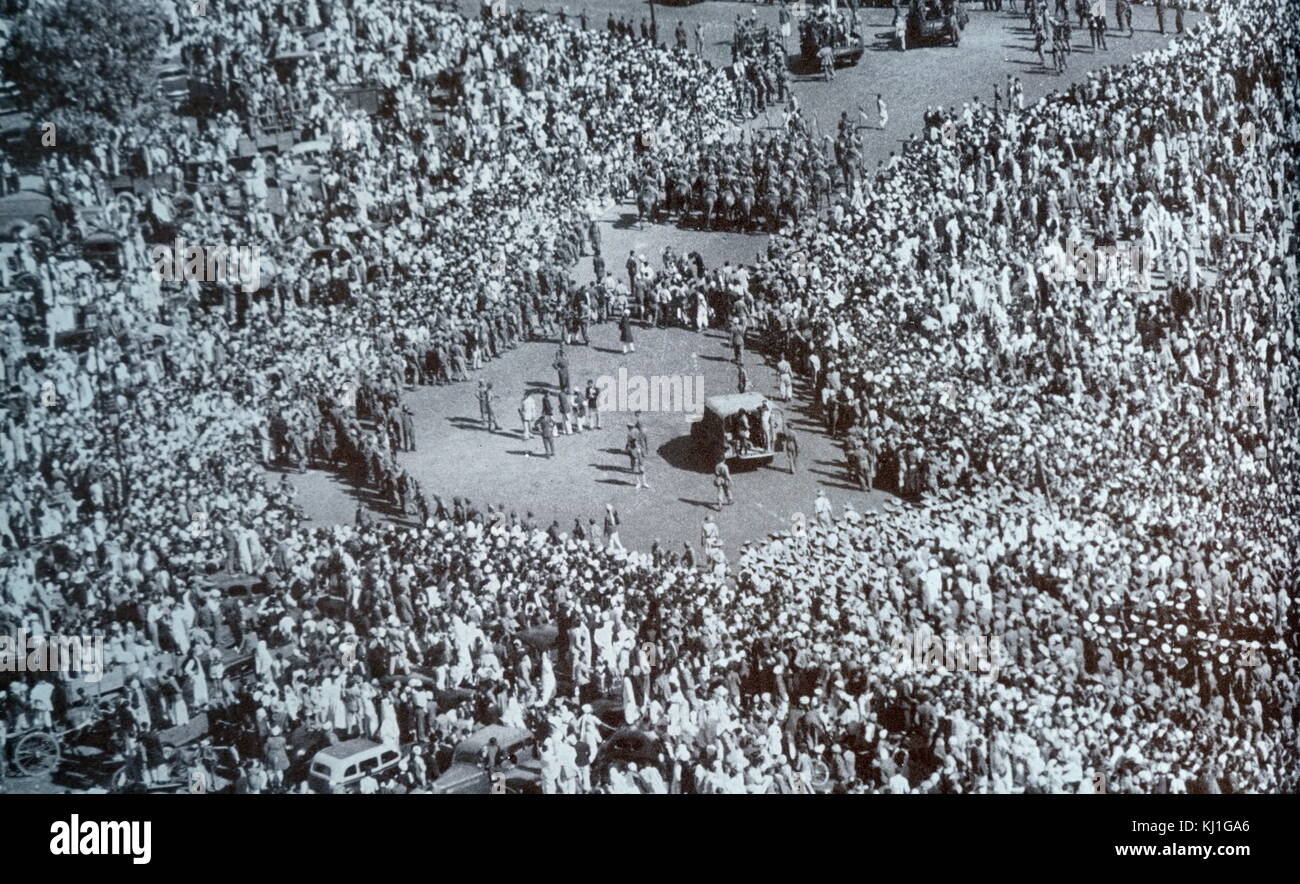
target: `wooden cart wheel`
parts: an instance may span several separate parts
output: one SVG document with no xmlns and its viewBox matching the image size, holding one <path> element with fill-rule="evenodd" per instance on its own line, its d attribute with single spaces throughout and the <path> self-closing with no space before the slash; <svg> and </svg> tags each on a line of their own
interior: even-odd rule
<svg viewBox="0 0 1300 884">
<path fill-rule="evenodd" d="M 13 753 L 14 763 L 23 774 L 30 776 L 52 773 L 58 766 L 60 755 L 59 742 L 53 735 L 38 731 L 29 733 L 18 740 Z"/>
</svg>

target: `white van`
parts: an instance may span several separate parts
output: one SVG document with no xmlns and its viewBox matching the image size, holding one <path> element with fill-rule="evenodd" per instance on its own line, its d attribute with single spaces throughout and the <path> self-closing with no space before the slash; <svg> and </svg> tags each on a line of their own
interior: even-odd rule
<svg viewBox="0 0 1300 884">
<path fill-rule="evenodd" d="M 361 779 L 368 775 L 374 776 L 397 765 L 402 756 L 399 749 L 395 746 L 364 738 L 357 738 L 335 744 L 319 751 L 312 759 L 309 770 L 308 783 L 312 791 L 320 793 L 354 792 Z"/>
</svg>

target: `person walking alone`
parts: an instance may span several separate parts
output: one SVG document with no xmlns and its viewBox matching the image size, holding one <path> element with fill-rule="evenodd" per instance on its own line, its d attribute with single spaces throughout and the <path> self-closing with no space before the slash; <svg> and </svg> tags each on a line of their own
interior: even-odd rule
<svg viewBox="0 0 1300 884">
<path fill-rule="evenodd" d="M 716 465 L 714 473 L 714 482 L 717 493 L 717 508 L 720 513 L 724 505 L 731 505 L 733 501 L 731 490 L 732 482 L 730 472 L 724 456 Z"/>
<path fill-rule="evenodd" d="M 776 367 L 778 378 L 778 396 L 782 401 L 789 402 L 793 396 L 793 368 L 783 353 Z"/>
<path fill-rule="evenodd" d="M 604 524 L 604 532 L 607 542 L 607 551 L 616 554 L 625 554 L 626 550 L 621 541 L 619 534 L 620 519 L 617 512 L 611 503 L 607 503 Z"/>
<path fill-rule="evenodd" d="M 498 398 L 493 391 L 492 382 L 488 381 L 480 390 L 481 407 L 486 428 L 491 432 L 497 431 L 500 427 L 496 420 L 494 411 L 493 400 Z"/>
<path fill-rule="evenodd" d="M 535 402 L 529 394 L 525 393 L 521 400 L 518 412 L 522 423 L 522 436 L 523 440 L 528 441 L 532 439 L 532 428 L 537 418 Z"/>
<path fill-rule="evenodd" d="M 646 480 L 646 456 L 639 445 L 632 450 L 633 471 L 636 477 L 635 489 L 645 488 L 649 490 L 650 486 Z"/>
<path fill-rule="evenodd" d="M 556 434 L 556 423 L 550 414 L 544 413 L 538 422 L 539 431 L 541 436 L 544 448 L 544 453 L 547 458 L 552 458 L 555 454 L 555 445 L 554 441 Z"/>
<path fill-rule="evenodd" d="M 589 379 L 586 384 L 585 393 L 589 426 L 590 429 L 601 430 L 600 413 L 600 388 L 596 386 L 593 380 Z"/>
<path fill-rule="evenodd" d="M 787 426 L 783 426 L 778 436 L 786 456 L 789 472 L 792 476 L 797 466 L 799 451 L 799 444 L 795 435 L 791 429 Z"/>
<path fill-rule="evenodd" d="M 622 346 L 622 351 L 624 354 L 635 353 L 635 345 L 630 311 L 625 311 L 620 318 L 620 339 Z"/>
</svg>

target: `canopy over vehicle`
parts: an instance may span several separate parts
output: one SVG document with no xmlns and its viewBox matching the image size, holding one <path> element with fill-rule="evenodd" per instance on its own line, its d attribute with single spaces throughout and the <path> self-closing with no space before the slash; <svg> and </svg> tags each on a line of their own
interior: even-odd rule
<svg viewBox="0 0 1300 884">
<path fill-rule="evenodd" d="M 691 434 L 696 453 L 704 466 L 710 468 L 724 457 L 730 469 L 752 469 L 770 462 L 775 455 L 775 438 L 783 425 L 783 416 L 779 410 L 772 408 L 765 396 L 755 392 L 718 395 L 706 398 L 702 418 L 692 424 Z"/>
</svg>

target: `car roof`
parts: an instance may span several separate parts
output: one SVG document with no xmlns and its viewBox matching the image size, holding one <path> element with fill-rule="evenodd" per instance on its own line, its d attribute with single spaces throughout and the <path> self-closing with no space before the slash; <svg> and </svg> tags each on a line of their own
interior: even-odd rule
<svg viewBox="0 0 1300 884">
<path fill-rule="evenodd" d="M 724 417 L 732 415 L 741 410 L 748 411 L 756 410 L 767 400 L 762 394 L 755 392 L 715 395 L 705 399 L 705 409 Z"/>
<path fill-rule="evenodd" d="M 648 745 L 658 747 L 660 740 L 656 735 L 635 727 L 623 727 L 612 732 L 605 740 L 605 745 L 617 742 L 627 744 L 635 743 L 643 747 Z"/>
<path fill-rule="evenodd" d="M 460 752 L 464 750 L 480 750 L 487 745 L 491 737 L 496 737 L 499 746 L 506 746 L 532 738 L 532 733 L 525 729 L 514 728 L 501 725 L 489 725 L 476 732 L 457 745 L 456 751 Z"/>
<path fill-rule="evenodd" d="M 383 743 L 365 738 L 355 738 L 323 748 L 318 754 L 337 759 L 345 759 L 361 753 L 381 747 Z"/>
<path fill-rule="evenodd" d="M 331 149 L 333 143 L 328 139 L 315 139 L 296 143 L 289 148 L 288 153 L 291 155 L 297 155 L 309 153 L 317 151 L 327 151 Z"/>
</svg>

